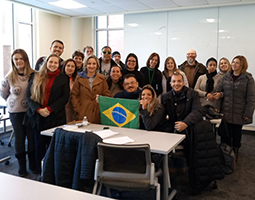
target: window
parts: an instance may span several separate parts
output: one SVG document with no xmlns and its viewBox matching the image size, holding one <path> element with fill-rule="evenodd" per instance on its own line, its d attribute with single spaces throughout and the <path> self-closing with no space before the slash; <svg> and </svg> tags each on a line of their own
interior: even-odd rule
<svg viewBox="0 0 255 200">
<path fill-rule="evenodd" d="M 123 56 L 124 50 L 124 15 L 109 15 L 107 16 L 100 16 L 96 17 L 96 54 L 99 58 L 100 57 L 100 53 L 103 46 L 107 46 L 106 45 L 111 47 L 112 51 L 119 51 Z"/>
<path fill-rule="evenodd" d="M 14 49 L 19 48 L 24 49 L 27 53 L 30 60 L 31 67 L 33 64 L 33 16 L 32 9 L 26 6 L 18 4 L 14 4 L 8 1 L 0 1 L 0 9 L 1 15 L 0 22 L 1 26 L 0 47 L 0 61 L 3 63 L 0 63 L 1 67 L 0 72 L 0 77 L 4 77 L 9 71 L 11 66 L 10 59 L 12 53 Z"/>
</svg>

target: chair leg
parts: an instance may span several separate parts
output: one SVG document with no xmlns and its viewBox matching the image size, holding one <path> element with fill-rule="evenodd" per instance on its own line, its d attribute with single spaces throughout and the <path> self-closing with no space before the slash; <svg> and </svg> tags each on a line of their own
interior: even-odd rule
<svg viewBox="0 0 255 200">
<path fill-rule="evenodd" d="M 97 195 L 100 195 L 102 187 L 102 185 L 103 184 L 99 183 L 99 188 L 97 192 Z"/>
<path fill-rule="evenodd" d="M 158 183 L 156 187 L 156 200 L 160 200 L 160 184 Z"/>
<path fill-rule="evenodd" d="M 8 142 L 8 147 L 11 147 L 11 142 L 14 135 L 14 131 L 13 129 Z"/>
<path fill-rule="evenodd" d="M 96 194 L 98 183 L 98 181 L 96 181 L 94 185 L 92 194 Z"/>
</svg>

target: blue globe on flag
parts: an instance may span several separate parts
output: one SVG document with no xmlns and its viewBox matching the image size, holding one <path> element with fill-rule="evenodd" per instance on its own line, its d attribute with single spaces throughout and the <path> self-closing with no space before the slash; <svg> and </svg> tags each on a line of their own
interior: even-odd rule
<svg viewBox="0 0 255 200">
<path fill-rule="evenodd" d="M 115 107 L 112 111 L 112 116 L 115 121 L 120 124 L 123 124 L 126 120 L 127 114 L 125 110 L 123 108 L 119 107 Z"/>
</svg>

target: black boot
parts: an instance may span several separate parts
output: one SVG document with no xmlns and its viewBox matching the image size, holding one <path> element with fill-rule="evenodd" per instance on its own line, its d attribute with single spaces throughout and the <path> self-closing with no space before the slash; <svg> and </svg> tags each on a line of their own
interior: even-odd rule
<svg viewBox="0 0 255 200">
<path fill-rule="evenodd" d="M 18 171 L 19 175 L 19 176 L 23 177 L 27 176 L 26 163 L 26 153 L 23 153 L 19 154 L 15 154 L 16 158 L 18 159 L 19 169 Z"/>
<path fill-rule="evenodd" d="M 35 156 L 35 152 L 28 152 L 29 166 L 29 168 L 33 174 L 38 174 L 38 171 L 36 165 Z"/>
<path fill-rule="evenodd" d="M 238 155 L 239 149 L 238 147 L 233 147 L 234 152 L 235 156 L 235 161 L 237 164 L 238 159 Z"/>
</svg>

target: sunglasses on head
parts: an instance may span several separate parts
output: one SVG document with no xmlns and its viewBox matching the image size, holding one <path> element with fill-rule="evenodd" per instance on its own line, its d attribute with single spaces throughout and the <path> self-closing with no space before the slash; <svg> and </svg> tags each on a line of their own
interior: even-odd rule
<svg viewBox="0 0 255 200">
<path fill-rule="evenodd" d="M 111 54 L 111 51 L 102 51 L 103 54 Z"/>
</svg>

